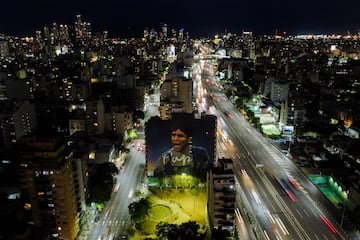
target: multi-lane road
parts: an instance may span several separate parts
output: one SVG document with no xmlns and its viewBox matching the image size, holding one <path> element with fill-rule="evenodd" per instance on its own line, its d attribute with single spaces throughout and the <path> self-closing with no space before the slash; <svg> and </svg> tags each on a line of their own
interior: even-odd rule
<svg viewBox="0 0 360 240">
<path fill-rule="evenodd" d="M 216 79 L 212 74 L 211 64 L 204 64 L 202 70 L 202 90 L 198 92 L 199 109 L 218 116 L 219 139 L 218 152 L 223 156 L 234 160 L 234 170 L 238 185 L 239 198 L 237 204 L 237 211 L 241 216 L 241 222 L 237 225 L 246 224 L 248 230 L 242 235 L 242 239 L 306 239 L 310 240 L 317 239 L 352 239 L 349 235 L 344 233 L 332 214 L 332 210 L 327 208 L 326 201 L 321 193 L 293 163 L 267 139 L 249 124 L 223 93 Z"/>
<path fill-rule="evenodd" d="M 278 240 L 295 239 L 323 240 L 340 239 L 358 239 L 343 232 L 331 211 L 327 206 L 323 196 L 301 171 L 267 139 L 252 127 L 234 107 L 221 90 L 221 87 L 212 73 L 211 65 L 206 64 L 201 67 L 195 67 L 193 78 L 196 82 L 196 91 L 198 110 L 217 115 L 218 119 L 218 157 L 224 157 L 233 159 L 238 192 L 236 212 L 238 216 L 237 226 L 241 239 L 274 239 Z M 124 167 L 117 177 L 117 184 L 110 200 L 95 222 L 91 225 L 88 240 L 111 240 L 117 237 L 122 236 L 129 223 L 128 205 L 135 200 L 135 193 L 140 185 L 144 175 L 145 153 L 140 147 L 144 142 L 142 132 L 134 142 L 134 147 L 131 147 Z M 147 105 L 147 117 L 157 115 L 157 100 Z M 288 195 L 280 185 L 279 179 L 284 179 L 293 195 Z M 298 185 L 290 185 L 292 179 Z M 337 230 L 331 229 L 332 225 Z M 330 226 L 326 224 L 327 220 Z"/>
<path fill-rule="evenodd" d="M 146 186 L 144 181 L 145 171 L 145 151 L 144 130 L 143 125 L 137 131 L 137 138 L 133 140 L 129 146 L 130 152 L 125 156 L 126 160 L 122 159 L 115 159 L 114 163 L 117 165 L 124 163 L 117 177 L 117 180 L 111 198 L 102 212 L 97 214 L 93 219 L 88 236 L 87 240 L 105 240 L 128 239 L 127 232 L 130 222 L 128 207 L 130 203 L 137 200 L 136 198 L 141 197 L 146 193 Z M 146 103 L 146 112 L 144 121 L 153 116 L 159 115 L 158 106 L 159 96 L 155 95 L 154 99 L 150 99 Z M 135 193 L 141 194 L 139 196 Z"/>
<path fill-rule="evenodd" d="M 126 235 L 126 230 L 130 222 L 130 217 L 128 211 L 128 207 L 131 202 L 135 200 L 135 194 L 137 190 L 141 192 L 142 181 L 144 172 L 145 160 L 145 154 L 141 147 L 144 142 L 144 139 L 136 139 L 133 146 L 130 146 L 130 151 L 124 166 L 117 177 L 117 182 L 115 185 L 111 198 L 102 212 L 98 214 L 97 220 L 93 222 L 88 236 L 88 240 L 112 240 L 116 237 L 121 237 L 118 239 L 127 239 Z"/>
</svg>

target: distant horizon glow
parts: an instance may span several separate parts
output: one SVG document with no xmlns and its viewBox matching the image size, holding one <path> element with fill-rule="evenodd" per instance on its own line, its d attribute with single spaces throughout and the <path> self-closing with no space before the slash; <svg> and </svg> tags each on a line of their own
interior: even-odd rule
<svg viewBox="0 0 360 240">
<path fill-rule="evenodd" d="M 73 27 L 78 15 L 86 22 L 90 22 L 94 33 L 106 30 L 113 36 L 122 38 L 141 37 L 145 28 L 154 29 L 158 32 L 162 31 L 162 26 L 166 25 L 169 33 L 174 29 L 188 32 L 191 38 L 198 37 L 208 37 L 216 34 L 230 32 L 239 34 L 244 31 L 252 32 L 257 35 L 274 35 L 275 31 L 291 35 L 348 34 L 346 33 L 356 34 L 360 28 L 360 16 L 358 12 L 360 1 L 350 0 L 345 3 L 338 3 L 336 7 L 337 13 L 335 17 L 333 5 L 324 0 L 313 1 L 307 0 L 289 3 L 289 1 L 282 0 L 269 2 L 270 1 L 245 2 L 233 1 L 214 3 L 200 0 L 196 1 L 184 0 L 180 2 L 160 0 L 155 2 L 147 1 L 116 1 L 104 0 L 100 2 L 92 0 L 85 1 L 81 0 L 76 1 L 62 0 L 62 8 L 55 8 L 51 2 L 14 0 L 2 2 L 2 6 L 4 10 L 0 16 L 0 33 L 10 36 L 16 36 L 33 35 L 36 30 L 42 29 L 46 26 L 51 27 L 54 22 L 66 26 Z"/>
</svg>

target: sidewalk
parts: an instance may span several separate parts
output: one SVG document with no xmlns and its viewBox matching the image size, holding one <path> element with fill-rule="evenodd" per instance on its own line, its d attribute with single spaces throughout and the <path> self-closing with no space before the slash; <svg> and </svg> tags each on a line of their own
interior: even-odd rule
<svg viewBox="0 0 360 240">
<path fill-rule="evenodd" d="M 97 211 L 93 209 L 92 210 L 90 206 L 83 215 L 80 220 L 80 230 L 78 235 L 76 239 L 79 240 L 87 240 L 90 232 L 90 228 L 91 226 L 94 222 Z"/>
</svg>

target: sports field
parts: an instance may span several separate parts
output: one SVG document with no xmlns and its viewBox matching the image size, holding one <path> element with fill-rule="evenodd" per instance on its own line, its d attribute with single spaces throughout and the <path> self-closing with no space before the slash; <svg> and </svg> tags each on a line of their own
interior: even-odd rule
<svg viewBox="0 0 360 240">
<path fill-rule="evenodd" d="M 317 187 L 332 203 L 335 207 L 340 208 L 341 208 L 347 199 L 344 196 L 341 191 L 339 191 L 338 187 L 334 187 L 337 186 L 333 184 L 330 180 L 330 176 L 324 175 L 308 175 L 309 178 Z"/>
</svg>

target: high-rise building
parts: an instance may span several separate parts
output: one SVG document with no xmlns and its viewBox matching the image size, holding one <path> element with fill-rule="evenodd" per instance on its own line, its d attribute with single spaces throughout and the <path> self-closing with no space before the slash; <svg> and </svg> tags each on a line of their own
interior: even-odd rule
<svg viewBox="0 0 360 240">
<path fill-rule="evenodd" d="M 270 99 L 274 102 L 282 102 L 286 100 L 288 96 L 289 88 L 289 83 L 283 83 L 278 81 L 276 82 L 273 81 L 271 85 Z"/>
<path fill-rule="evenodd" d="M 47 137 L 36 135 L 26 137 L 22 137 L 19 152 L 19 158 L 21 166 L 20 173 L 20 178 L 22 185 L 22 190 L 28 197 L 28 203 L 25 205 L 31 213 L 31 220 L 34 225 L 49 230 L 49 237 L 65 240 L 73 240 L 77 237 L 80 227 L 79 221 L 82 213 L 85 209 L 84 176 L 84 162 L 78 157 L 74 158 L 72 148 L 65 142 L 64 138 L 60 136 Z"/>
<path fill-rule="evenodd" d="M 83 21 L 80 14 L 79 14 L 77 15 L 76 16 L 76 20 L 74 24 L 75 32 L 75 38 L 79 41 L 90 40 L 92 35 L 91 30 L 91 24 Z"/>
<path fill-rule="evenodd" d="M 44 31 L 43 29 L 44 35 L 44 40 L 50 40 L 50 31 L 48 27 L 49 26 L 44 26 Z"/>
<path fill-rule="evenodd" d="M 65 25 L 61 24 L 59 27 L 59 37 L 62 43 L 66 43 L 70 42 L 70 38 L 69 29 L 67 25 Z"/>
<path fill-rule="evenodd" d="M 106 131 L 110 132 L 116 136 L 123 137 L 125 137 L 127 133 L 127 130 L 131 129 L 133 126 L 133 117 L 132 113 L 125 111 L 124 111 L 118 107 L 111 107 L 111 108 L 110 112 L 106 113 L 105 114 L 105 131 Z"/>
<path fill-rule="evenodd" d="M 176 112 L 193 113 L 193 82 L 191 79 L 187 79 L 183 77 L 173 77 L 173 78 L 165 80 L 162 85 L 160 91 L 161 91 L 160 98 L 160 105 L 159 110 L 161 119 L 167 119 L 171 118 L 171 112 Z"/>
<path fill-rule="evenodd" d="M 178 35 L 178 41 L 182 41 L 184 38 L 184 29 L 183 28 L 179 30 Z"/>
<path fill-rule="evenodd" d="M 306 122 L 306 107 L 305 109 L 306 100 L 299 95 L 301 95 L 300 91 L 289 91 L 289 95 L 286 101 L 285 101 L 287 105 L 287 116 L 286 120 L 287 125 L 294 126 L 294 128 L 299 129 L 303 128 Z"/>
<path fill-rule="evenodd" d="M 35 33 L 35 38 L 34 42 L 38 43 L 39 44 L 43 42 L 43 36 L 41 30 L 36 30 Z"/>
<path fill-rule="evenodd" d="M 20 103 L 6 102 L 1 102 L 0 121 L 0 149 L 5 149 L 10 148 L 15 145 L 20 138 L 27 135 L 31 134 L 37 127 L 37 123 L 34 104 L 33 106 L 28 100 Z"/>
<path fill-rule="evenodd" d="M 51 29 L 52 39 L 53 37 L 52 43 L 56 43 L 54 42 L 59 39 L 59 28 L 56 22 L 55 21 L 52 25 Z"/>
<path fill-rule="evenodd" d="M 149 37 L 149 32 L 148 28 L 145 28 L 143 31 L 143 38 L 146 39 Z"/>
<path fill-rule="evenodd" d="M 105 118 L 104 119 L 105 108 L 104 103 L 102 99 L 98 99 L 90 100 L 86 101 L 86 110 L 87 128 L 86 126 L 87 131 L 90 136 L 102 135 L 104 132 L 105 122 L 104 124 Z"/>
<path fill-rule="evenodd" d="M 235 204 L 235 198 L 236 194 L 235 187 L 235 178 L 233 170 L 233 163 L 232 159 L 221 158 L 223 159 L 218 159 L 217 165 L 212 168 L 208 176 L 208 211 L 209 221 L 211 229 L 223 229 L 232 230 L 234 222 Z"/>
<path fill-rule="evenodd" d="M 173 62 L 176 58 L 176 49 L 174 45 L 173 44 L 169 44 L 166 48 L 167 55 L 167 59 L 169 62 Z"/>
<path fill-rule="evenodd" d="M 295 129 L 299 129 L 303 128 L 306 122 L 306 110 L 304 106 L 305 105 L 305 101 L 299 97 L 295 98 L 289 96 L 289 98 L 285 100 L 285 101 L 281 103 L 280 113 L 279 120 L 279 125 L 282 126 L 291 126 L 295 128 Z"/>
<path fill-rule="evenodd" d="M 9 47 L 8 42 L 4 37 L 3 39 L 0 35 L 0 57 L 3 58 L 7 57 L 9 54 Z"/>
<path fill-rule="evenodd" d="M 168 31 L 168 28 L 166 23 L 163 23 L 162 26 L 162 34 L 164 39 L 167 39 L 168 32 L 167 34 Z"/>
</svg>

